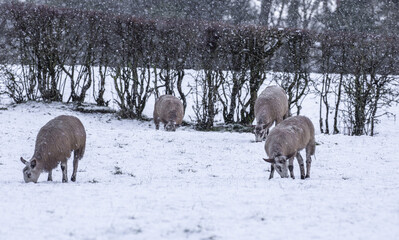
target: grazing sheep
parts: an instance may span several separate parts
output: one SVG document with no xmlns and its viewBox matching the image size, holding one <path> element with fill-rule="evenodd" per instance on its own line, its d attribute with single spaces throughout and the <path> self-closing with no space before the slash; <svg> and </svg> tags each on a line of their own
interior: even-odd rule
<svg viewBox="0 0 399 240">
<path fill-rule="evenodd" d="M 277 86 L 269 86 L 259 95 L 255 103 L 255 117 L 257 122 L 254 133 L 255 133 L 255 141 L 260 142 L 264 140 L 269 132 L 269 128 L 274 124 L 272 123 L 278 124 L 289 115 L 288 106 L 288 100 L 285 91 L 281 87 Z"/>
<path fill-rule="evenodd" d="M 275 168 L 282 178 L 288 177 L 287 168 L 287 160 L 289 161 L 288 166 L 291 176 L 294 180 L 293 165 L 294 156 L 296 156 L 300 167 L 301 179 L 310 178 L 311 156 L 315 154 L 315 142 L 314 127 L 310 119 L 304 116 L 295 116 L 286 119 L 279 124 L 279 125 L 272 129 L 265 143 L 265 150 L 269 158 L 270 159 L 264 159 L 266 162 L 271 163 L 271 170 L 269 179 L 273 178 Z M 305 177 L 304 163 L 302 157 L 299 152 L 306 147 L 306 175 Z"/>
<path fill-rule="evenodd" d="M 176 131 L 176 125 L 180 125 L 182 122 L 184 114 L 184 110 L 182 102 L 178 98 L 171 95 L 163 95 L 157 99 L 155 103 L 153 116 L 157 131 L 159 128 L 160 121 L 164 123 L 164 128 L 168 131 Z"/>
<path fill-rule="evenodd" d="M 74 151 L 73 170 L 71 181 L 76 181 L 76 174 L 78 166 L 78 161 L 84 156 L 86 141 L 86 133 L 84 127 L 79 119 L 73 116 L 61 115 L 51 120 L 41 128 L 36 138 L 36 141 L 34 154 L 30 161 L 26 161 L 21 156 L 21 160 L 26 166 L 23 170 L 23 174 L 25 182 L 37 182 L 42 171 L 48 172 L 48 181 L 52 181 L 52 170 L 61 162 L 62 175 L 62 182 L 67 182 L 67 161 L 70 157 L 72 151 Z"/>
</svg>

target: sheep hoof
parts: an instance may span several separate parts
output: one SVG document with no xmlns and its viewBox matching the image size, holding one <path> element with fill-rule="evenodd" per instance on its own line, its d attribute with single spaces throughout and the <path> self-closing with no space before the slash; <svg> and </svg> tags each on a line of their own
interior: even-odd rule
<svg viewBox="0 0 399 240">
<path fill-rule="evenodd" d="M 72 176 L 71 179 L 72 182 L 75 182 L 76 181 L 76 177 L 74 176 Z"/>
<path fill-rule="evenodd" d="M 62 181 L 63 183 L 67 183 L 69 181 L 67 179 L 63 179 Z"/>
<path fill-rule="evenodd" d="M 305 176 L 303 175 L 301 175 L 301 179 L 305 179 Z"/>
<path fill-rule="evenodd" d="M 305 178 L 310 178 L 309 174 L 308 176 L 307 174 Z"/>
</svg>

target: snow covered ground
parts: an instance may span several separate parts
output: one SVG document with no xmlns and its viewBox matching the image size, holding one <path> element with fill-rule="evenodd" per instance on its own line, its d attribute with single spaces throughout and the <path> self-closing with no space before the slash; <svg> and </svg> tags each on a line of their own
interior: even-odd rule
<svg viewBox="0 0 399 240">
<path fill-rule="evenodd" d="M 130 120 L 119 120 L 112 114 L 85 114 L 72 111 L 69 106 L 61 104 L 29 103 L 15 106 L 8 106 L 8 110 L 0 110 L 0 239 L 333 239 L 399 239 L 399 161 L 396 152 L 399 141 L 399 123 L 393 119 L 384 118 L 377 129 L 379 135 L 375 137 L 351 137 L 342 135 L 328 136 L 317 133 L 316 159 L 313 160 L 311 179 L 299 180 L 299 168 L 296 162 L 294 166 L 297 179 L 281 179 L 276 173 L 274 179 L 268 180 L 269 166 L 260 159 L 266 156 L 263 147 L 264 143 L 254 143 L 252 134 L 246 133 L 198 132 L 188 128 L 180 128 L 175 132 L 155 131 L 153 123 Z M 88 133 L 86 153 L 80 163 L 76 183 L 61 184 L 61 169 L 53 172 L 54 182 L 46 182 L 47 174 L 42 174 L 37 184 L 23 182 L 21 157 L 30 158 L 33 153 L 36 134 L 45 123 L 60 114 L 68 114 L 80 117 Z M 304 104 L 303 114 L 309 116 L 317 126 L 317 106 L 314 99 L 308 98 Z M 394 107 L 391 111 L 399 115 L 399 107 Z M 73 164 L 69 164 L 69 177 Z"/>
</svg>

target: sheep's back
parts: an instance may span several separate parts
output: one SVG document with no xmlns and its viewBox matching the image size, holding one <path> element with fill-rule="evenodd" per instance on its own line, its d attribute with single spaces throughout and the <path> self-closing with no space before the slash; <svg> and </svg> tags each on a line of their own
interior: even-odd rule
<svg viewBox="0 0 399 240">
<path fill-rule="evenodd" d="M 269 86 L 260 94 L 255 102 L 255 116 L 257 120 L 259 120 L 265 117 L 273 116 L 274 118 L 283 117 L 287 113 L 288 109 L 288 99 L 285 92 L 281 87 L 277 86 Z M 276 119 L 268 119 L 269 122 Z"/>
<path fill-rule="evenodd" d="M 171 95 L 162 95 L 157 101 L 155 105 L 155 110 L 157 111 L 157 115 L 159 116 L 162 121 L 174 121 L 178 124 L 181 124 L 183 118 L 184 112 L 183 104 L 181 102 L 178 98 Z"/>
<path fill-rule="evenodd" d="M 281 123 L 271 130 L 269 135 L 266 141 L 265 148 L 268 155 L 272 154 L 272 150 L 278 146 L 285 156 L 293 153 L 293 151 L 299 151 L 303 149 L 307 146 L 310 141 L 314 141 L 314 127 L 311 121 L 307 117 L 301 116 L 295 116 L 287 119 L 281 122 Z"/>
<path fill-rule="evenodd" d="M 34 156 L 39 159 L 44 163 L 44 169 L 48 171 L 56 167 L 59 162 L 64 162 L 71 156 L 71 152 L 78 149 L 82 149 L 84 152 L 86 141 L 86 133 L 83 125 L 77 117 L 63 115 L 53 119 L 41 128 L 37 136 Z"/>
</svg>

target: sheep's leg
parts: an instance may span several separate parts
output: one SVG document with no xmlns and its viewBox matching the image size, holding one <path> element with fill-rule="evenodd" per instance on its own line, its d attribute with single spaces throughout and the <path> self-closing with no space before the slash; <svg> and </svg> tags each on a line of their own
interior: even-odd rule
<svg viewBox="0 0 399 240">
<path fill-rule="evenodd" d="M 274 164 L 271 164 L 271 168 L 270 173 L 269 180 L 273 178 L 275 169 Z"/>
<path fill-rule="evenodd" d="M 293 170 L 293 166 L 294 156 L 290 158 L 289 159 L 289 163 L 288 168 L 290 172 L 290 175 L 292 179 L 296 179 L 295 178 Z"/>
<path fill-rule="evenodd" d="M 79 156 L 78 158 L 77 154 L 78 155 L 75 151 L 74 153 L 73 168 L 73 172 L 71 177 L 71 181 L 74 182 L 76 181 L 76 175 L 78 167 Z"/>
<path fill-rule="evenodd" d="M 63 163 L 61 163 L 62 177 L 62 182 L 68 182 L 67 173 L 67 162 Z"/>
<path fill-rule="evenodd" d="M 156 128 L 156 130 L 159 130 L 159 124 L 160 122 L 158 114 L 154 111 L 153 117 L 154 115 L 154 121 Z"/>
<path fill-rule="evenodd" d="M 283 116 L 283 120 L 288 118 L 290 115 L 290 110 L 288 110 L 286 114 Z"/>
<path fill-rule="evenodd" d="M 48 174 L 48 178 L 47 181 L 53 181 L 52 176 L 52 170 L 50 170 Z"/>
<path fill-rule="evenodd" d="M 266 129 L 264 132 L 261 140 L 263 141 L 266 140 L 267 137 L 269 133 L 269 129 Z"/>
<path fill-rule="evenodd" d="M 307 170 L 305 178 L 309 178 L 310 177 L 311 161 L 312 163 L 311 157 L 315 152 L 315 144 L 314 137 L 309 143 L 307 147 L 306 148 L 306 164 Z"/>
<path fill-rule="evenodd" d="M 269 130 L 271 126 L 272 126 L 274 122 L 269 123 L 271 124 L 266 124 L 265 128 L 267 129 L 264 131 L 263 140 L 267 140 L 266 139 L 269 134 Z"/>
<path fill-rule="evenodd" d="M 283 121 L 283 118 L 277 118 L 275 122 L 275 126 L 276 126 L 281 122 Z"/>
<path fill-rule="evenodd" d="M 304 162 L 302 157 L 299 152 L 298 152 L 296 156 L 298 163 L 300 167 L 301 179 L 305 179 L 305 175 Z"/>
<path fill-rule="evenodd" d="M 312 159 L 311 161 L 311 157 L 310 153 L 307 152 L 306 155 L 306 169 L 307 167 L 306 171 L 306 175 L 305 178 L 309 178 L 310 176 L 311 163 Z"/>
<path fill-rule="evenodd" d="M 156 130 L 160 130 L 159 129 L 160 122 L 158 118 L 156 118 L 158 117 L 154 118 L 155 126 L 156 126 Z"/>
</svg>

